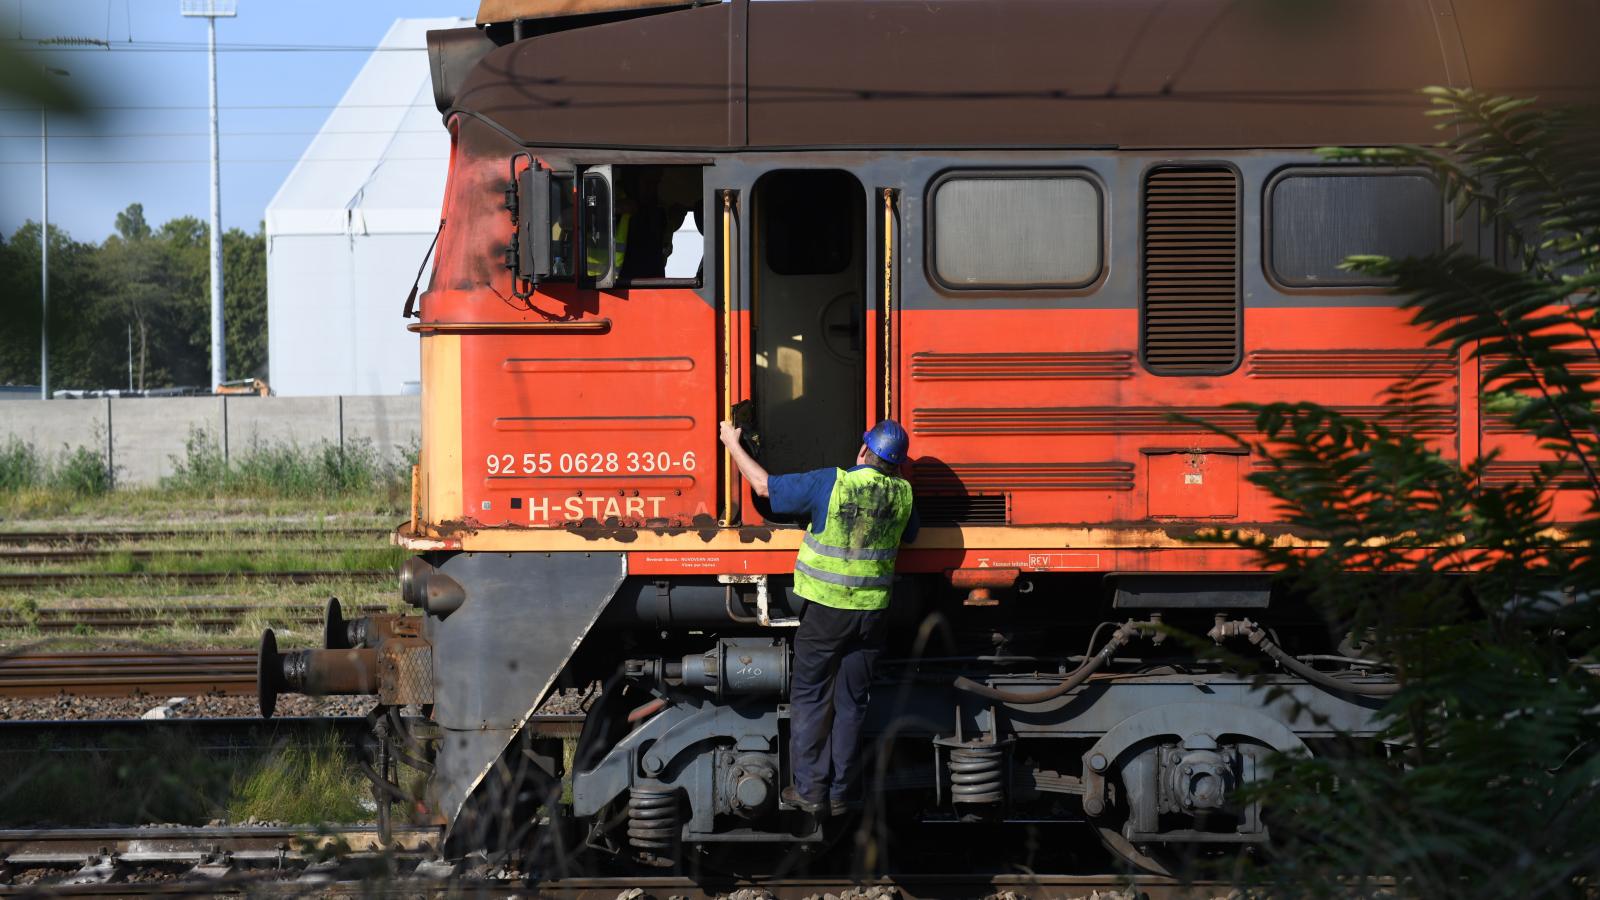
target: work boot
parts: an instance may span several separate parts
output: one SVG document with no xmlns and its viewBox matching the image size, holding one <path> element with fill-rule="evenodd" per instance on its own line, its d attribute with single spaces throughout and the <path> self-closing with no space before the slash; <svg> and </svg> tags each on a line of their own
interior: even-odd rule
<svg viewBox="0 0 1600 900">
<path fill-rule="evenodd" d="M 792 807 L 814 816 L 825 814 L 829 811 L 829 803 L 822 801 L 812 801 L 805 798 L 800 795 L 794 785 L 789 785 L 784 788 L 780 796 L 781 805 Z"/>
<path fill-rule="evenodd" d="M 852 806 L 851 802 L 841 798 L 834 797 L 829 799 L 829 813 L 831 817 L 842 817 L 846 815 L 851 811 Z"/>
</svg>

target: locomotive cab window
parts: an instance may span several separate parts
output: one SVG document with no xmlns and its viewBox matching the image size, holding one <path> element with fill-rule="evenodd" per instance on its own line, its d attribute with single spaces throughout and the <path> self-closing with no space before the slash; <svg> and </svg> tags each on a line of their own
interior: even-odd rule
<svg viewBox="0 0 1600 900">
<path fill-rule="evenodd" d="M 615 287 L 698 287 L 701 281 L 703 248 L 702 167 L 683 165 L 599 165 L 582 169 L 580 175 L 553 172 L 548 178 L 550 197 L 540 208 L 548 210 L 550 239 L 549 272 L 540 272 L 540 278 L 571 279 L 577 274 L 583 287 L 605 289 Z"/>
<path fill-rule="evenodd" d="M 946 288 L 975 290 L 1019 288 L 1081 288 L 1093 283 L 1101 275 L 1103 251 L 1103 201 L 1098 183 L 1081 174 L 1026 172 L 965 172 L 943 176 L 932 186 L 930 267 L 935 280 Z"/>
<path fill-rule="evenodd" d="M 1268 184 L 1267 273 L 1281 285 L 1292 288 L 1345 287 L 1382 287 L 1384 282 L 1364 274 L 1338 268 L 1347 256 L 1372 254 L 1398 258 L 1438 252 L 1444 245 L 1444 208 L 1439 186 L 1426 175 L 1415 172 L 1372 172 L 1367 170 L 1323 169 L 1291 170 L 1276 177 Z"/>
<path fill-rule="evenodd" d="M 604 167 L 609 176 L 604 184 L 585 183 L 585 204 L 590 210 L 609 205 L 609 223 L 591 216 L 585 236 L 585 262 L 589 278 L 600 284 L 610 273 L 612 283 L 619 286 L 695 286 L 700 282 L 703 251 L 702 169 L 697 166 L 617 165 Z M 604 248 L 610 246 L 609 260 Z"/>
</svg>

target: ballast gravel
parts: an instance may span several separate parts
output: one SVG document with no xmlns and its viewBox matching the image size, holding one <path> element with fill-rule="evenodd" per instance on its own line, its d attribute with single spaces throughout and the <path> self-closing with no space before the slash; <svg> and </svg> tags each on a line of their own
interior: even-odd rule
<svg viewBox="0 0 1600 900">
<path fill-rule="evenodd" d="M 247 696 L 193 695 L 177 698 L 166 695 L 134 697 L 82 697 L 62 694 L 54 697 L 17 699 L 0 697 L 0 720 L 79 720 L 161 718 L 252 718 L 260 715 L 258 699 Z M 377 704 L 376 698 L 368 696 L 313 697 L 302 695 L 280 695 L 274 715 L 281 717 L 326 716 L 364 716 Z M 539 714 L 554 715 L 578 714 L 584 712 L 597 686 L 565 690 L 552 695 L 538 710 Z"/>
</svg>

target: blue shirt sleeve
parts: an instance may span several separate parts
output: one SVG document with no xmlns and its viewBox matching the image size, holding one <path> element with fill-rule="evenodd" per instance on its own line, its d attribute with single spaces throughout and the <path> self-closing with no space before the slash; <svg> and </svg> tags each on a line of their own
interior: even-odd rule
<svg viewBox="0 0 1600 900">
<path fill-rule="evenodd" d="M 812 532 L 820 534 L 825 528 L 828 508 L 838 469 L 821 468 L 801 473 L 768 476 L 768 498 L 772 512 L 784 515 L 807 515 Z"/>
</svg>

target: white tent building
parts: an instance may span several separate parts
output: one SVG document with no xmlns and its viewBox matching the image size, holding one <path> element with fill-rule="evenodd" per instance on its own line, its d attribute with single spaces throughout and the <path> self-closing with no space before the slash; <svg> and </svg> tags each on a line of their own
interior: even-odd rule
<svg viewBox="0 0 1600 900">
<path fill-rule="evenodd" d="M 398 394 L 415 392 L 420 377 L 417 338 L 406 330 L 401 307 L 438 226 L 449 154 L 449 139 L 433 103 L 425 41 L 428 30 L 468 26 L 472 20 L 453 18 L 397 19 L 267 207 L 265 218 L 268 267 L 269 381 L 279 395 Z"/>
</svg>

